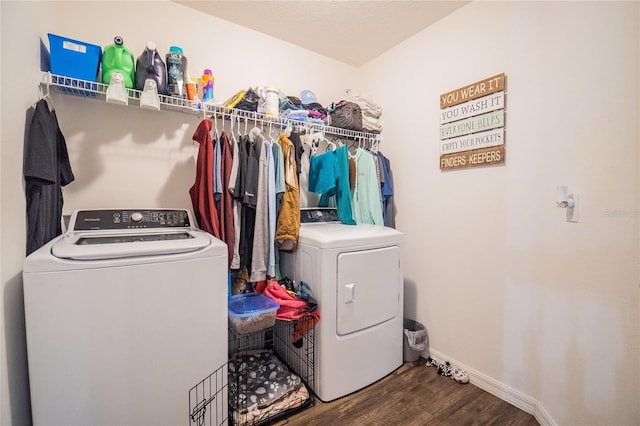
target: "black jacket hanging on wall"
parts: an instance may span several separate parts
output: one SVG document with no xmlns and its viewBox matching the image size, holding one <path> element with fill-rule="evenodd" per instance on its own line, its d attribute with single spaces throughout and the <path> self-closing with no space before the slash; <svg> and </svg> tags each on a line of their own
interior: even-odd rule
<svg viewBox="0 0 640 426">
<path fill-rule="evenodd" d="M 25 181 L 27 228 L 27 238 L 26 251 L 28 255 L 55 237 L 62 233 L 61 220 L 62 215 L 63 199 L 61 187 L 73 182 L 74 177 L 69 160 L 65 139 L 60 130 L 55 112 L 50 110 L 46 100 L 40 100 L 27 114 L 24 145 L 23 174 Z"/>
</svg>

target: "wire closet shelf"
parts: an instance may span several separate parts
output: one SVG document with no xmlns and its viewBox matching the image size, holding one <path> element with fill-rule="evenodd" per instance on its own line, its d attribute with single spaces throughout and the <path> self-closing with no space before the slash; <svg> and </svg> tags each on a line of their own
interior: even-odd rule
<svg viewBox="0 0 640 426">
<path fill-rule="evenodd" d="M 291 126 L 362 141 L 373 143 L 378 143 L 382 141 L 382 134 L 357 131 L 330 126 L 322 123 L 301 121 L 290 118 L 268 115 L 256 112 L 237 109 L 200 101 L 192 101 L 183 98 L 164 95 L 159 95 L 161 109 L 179 111 L 205 117 L 210 116 L 221 118 L 238 118 L 244 120 L 265 123 L 283 127 Z M 99 100 L 106 101 L 106 93 L 109 86 L 100 82 L 84 80 L 45 72 L 41 84 L 47 91 L 51 87 L 55 87 L 58 92 L 76 96 L 92 98 Z M 140 97 L 143 92 L 135 89 L 128 89 L 128 106 L 140 106 Z"/>
</svg>

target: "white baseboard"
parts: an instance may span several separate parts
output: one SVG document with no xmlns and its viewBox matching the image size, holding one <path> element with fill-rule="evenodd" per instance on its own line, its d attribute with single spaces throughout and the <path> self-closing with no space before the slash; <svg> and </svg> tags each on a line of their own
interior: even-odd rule
<svg viewBox="0 0 640 426">
<path fill-rule="evenodd" d="M 467 371 L 469 382 L 481 389 L 509 403 L 534 416 L 537 421 L 543 426 L 557 426 L 557 424 L 539 402 L 533 398 L 502 383 L 457 361 L 434 349 L 430 348 L 421 354 L 425 358 L 430 356 L 441 364 L 448 360 L 453 367 Z"/>
</svg>

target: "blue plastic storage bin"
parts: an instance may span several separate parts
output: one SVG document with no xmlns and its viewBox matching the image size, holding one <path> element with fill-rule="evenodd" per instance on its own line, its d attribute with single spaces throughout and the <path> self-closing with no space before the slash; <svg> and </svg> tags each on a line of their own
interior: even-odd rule
<svg viewBox="0 0 640 426">
<path fill-rule="evenodd" d="M 48 33 L 50 48 L 51 73 L 55 74 L 90 81 L 97 81 L 97 77 L 103 49 L 99 46 L 79 41 Z"/>
<path fill-rule="evenodd" d="M 274 326 L 276 319 L 276 313 L 279 308 L 279 304 L 271 298 L 259 293 L 247 293 L 235 295 L 230 298 L 228 310 L 229 314 L 229 323 L 234 331 L 242 334 L 254 332 Z"/>
</svg>

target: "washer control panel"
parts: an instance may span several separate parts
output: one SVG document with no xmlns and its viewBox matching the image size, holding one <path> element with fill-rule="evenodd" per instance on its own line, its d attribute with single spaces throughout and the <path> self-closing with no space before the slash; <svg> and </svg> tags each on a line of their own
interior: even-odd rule
<svg viewBox="0 0 640 426">
<path fill-rule="evenodd" d="M 319 207 L 315 208 L 301 209 L 301 223 L 312 223 L 335 222 L 339 222 L 340 220 L 338 216 L 337 209 L 333 208 L 323 208 Z"/>
<path fill-rule="evenodd" d="M 172 210 L 162 209 L 140 210 L 110 210 L 81 210 L 76 212 L 75 220 L 73 224 L 73 231 L 102 230 L 135 229 L 164 228 L 188 228 L 191 226 L 189 214 L 187 210 Z"/>
</svg>

